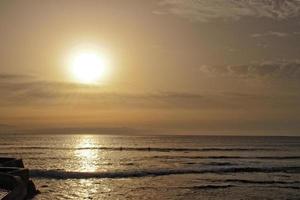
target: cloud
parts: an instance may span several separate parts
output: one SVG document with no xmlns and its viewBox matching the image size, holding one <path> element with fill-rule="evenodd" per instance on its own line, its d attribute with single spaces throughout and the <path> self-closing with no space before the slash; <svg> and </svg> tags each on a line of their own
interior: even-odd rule
<svg viewBox="0 0 300 200">
<path fill-rule="evenodd" d="M 159 4 L 161 8 L 153 13 L 160 14 L 169 14 L 167 13 L 178 15 L 189 19 L 193 21 L 198 21 L 205 22 L 216 19 L 230 19 L 237 20 L 243 17 L 255 17 L 259 18 L 261 17 L 279 20 L 286 19 L 293 17 L 296 17 L 300 15 L 300 0 L 162 0 Z"/>
<path fill-rule="evenodd" d="M 282 95 L 276 97 L 282 102 L 278 103 L 272 100 L 274 96 L 270 94 L 263 95 L 254 91 L 243 91 L 229 92 L 231 88 L 224 86 L 223 91 L 216 91 L 208 87 L 208 91 L 199 93 L 177 92 L 161 91 L 149 93 L 130 93 L 106 91 L 99 87 L 94 87 L 70 83 L 30 80 L 14 80 L 17 75 L 9 80 L 0 82 L 0 108 L 17 107 L 33 107 L 39 109 L 43 109 L 50 108 L 54 106 L 66 108 L 67 107 L 77 107 L 81 109 L 103 110 L 110 109 L 165 109 L 176 110 L 180 109 L 187 110 L 211 110 L 243 108 L 247 109 L 262 106 L 266 107 L 271 106 L 275 103 L 282 106 L 298 105 L 300 96 L 295 95 L 291 97 Z M 300 78 L 300 64 L 293 64 L 261 64 L 258 66 L 230 66 L 224 67 L 202 66 L 201 72 L 210 76 L 221 76 L 245 78 L 246 77 L 265 77 L 269 76 L 281 78 Z"/>
<path fill-rule="evenodd" d="M 200 71 L 205 74 L 212 76 L 224 76 L 228 77 L 247 78 L 264 78 L 281 79 L 300 80 L 300 61 L 288 61 L 268 62 L 264 62 L 256 64 L 245 65 L 227 66 L 201 66 Z"/>
<path fill-rule="evenodd" d="M 5 128 L 11 128 L 14 127 L 7 124 L 0 124 L 0 129 Z"/>
<path fill-rule="evenodd" d="M 257 33 L 250 35 L 255 38 L 264 37 L 272 36 L 277 37 L 286 37 L 290 35 L 287 33 L 272 31 L 268 31 L 270 32 L 262 33 Z"/>
<path fill-rule="evenodd" d="M 163 130 L 176 130 L 184 132 L 191 130 L 199 131 L 218 130 L 249 130 L 253 131 L 260 130 L 299 130 L 300 95 L 297 91 L 284 93 L 276 86 L 279 92 L 275 93 L 266 91 L 249 90 L 249 86 L 245 85 L 238 90 L 233 91 L 231 86 L 221 80 L 220 76 L 241 79 L 253 77 L 258 79 L 267 77 L 271 77 L 277 80 L 290 78 L 299 80 L 299 62 L 282 62 L 277 64 L 269 62 L 256 65 L 214 67 L 210 66 L 203 66 L 200 71 L 207 76 L 215 76 L 214 83 L 206 85 L 208 91 L 199 91 L 199 93 L 160 91 L 149 93 L 128 93 L 106 90 L 101 87 L 80 85 L 71 83 L 48 81 L 42 81 L 35 78 L 23 80 L 22 75 L 9 76 L 0 82 L 0 133 L 16 133 L 17 128 L 22 126 L 22 129 L 34 133 L 66 133 L 80 133 L 84 131 L 91 133 L 103 133 L 128 134 L 144 132 L 152 133 Z M 210 85 L 217 84 L 222 85 L 223 90 L 216 90 Z M 34 131 L 35 127 L 45 127 L 54 129 L 41 129 Z M 4 124 L 12 124 L 17 127 L 8 127 Z M 249 81 L 251 86 L 253 81 Z"/>
<path fill-rule="evenodd" d="M 0 107 L 13 106 L 18 105 L 22 106 L 29 105 L 41 106 L 58 105 L 69 105 L 71 104 L 92 106 L 99 108 L 117 108 L 124 107 L 122 108 L 137 107 L 146 108 L 163 107 L 189 107 L 189 105 L 194 105 L 198 102 L 202 101 L 203 97 L 202 95 L 190 93 L 164 92 L 142 93 L 129 93 L 106 91 L 102 87 L 81 85 L 72 83 L 49 81 L 41 81 L 34 78 L 23 80 L 23 75 L 11 75 L 5 77 L 5 80 L 0 81 Z"/>
<path fill-rule="evenodd" d="M 22 80 L 31 79 L 35 77 L 31 75 L 17 74 L 0 74 L 0 81 L 13 80 Z"/>
</svg>

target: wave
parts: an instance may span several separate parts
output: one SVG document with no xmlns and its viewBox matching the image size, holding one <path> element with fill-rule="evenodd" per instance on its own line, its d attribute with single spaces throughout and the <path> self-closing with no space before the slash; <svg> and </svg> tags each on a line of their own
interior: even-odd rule
<svg viewBox="0 0 300 200">
<path fill-rule="evenodd" d="M 289 160 L 300 159 L 300 156 L 155 156 L 152 158 L 165 159 L 258 159 L 281 160 Z"/>
<path fill-rule="evenodd" d="M 300 182 L 300 181 L 277 181 L 273 180 L 269 181 L 267 180 L 259 181 L 253 180 L 237 179 L 223 179 L 225 180 L 221 179 L 216 180 L 206 179 L 202 179 L 202 180 L 214 182 L 218 182 L 231 183 L 236 183 L 253 184 L 263 184 L 261 185 L 268 184 L 299 184 Z M 287 187 L 289 186 L 284 186 Z"/>
<path fill-rule="evenodd" d="M 194 189 L 198 190 L 201 189 L 199 190 L 204 189 L 222 189 L 226 188 L 235 187 L 234 185 L 202 185 L 198 186 L 188 187 L 185 189 L 191 189 L 196 190 Z"/>
<path fill-rule="evenodd" d="M 210 162 L 208 163 L 201 163 L 205 165 L 222 166 L 232 166 L 236 165 L 236 164 L 228 162 Z M 195 163 L 193 164 L 197 164 L 199 163 Z"/>
<path fill-rule="evenodd" d="M 14 156 L 21 157 L 25 155 L 41 155 L 45 153 L 41 152 L 23 152 L 19 153 L 18 151 L 18 153 L 10 151 L 6 152 L 0 152 L 0 156 Z"/>
<path fill-rule="evenodd" d="M 275 172 L 294 173 L 300 173 L 300 167 L 216 167 L 214 168 L 190 169 L 191 168 L 185 169 L 158 169 L 150 170 L 152 169 L 139 170 L 125 171 L 105 172 L 107 171 L 101 172 L 76 172 L 60 170 L 52 170 L 34 169 L 30 170 L 30 176 L 34 178 L 39 178 L 62 179 L 77 179 L 100 178 L 134 178 L 152 176 L 180 175 L 183 174 L 191 174 L 214 173 L 231 173 L 254 172 L 258 172 L 271 173 Z"/>
<path fill-rule="evenodd" d="M 204 185 L 188 187 L 184 187 L 185 189 L 198 190 L 205 189 L 203 190 L 212 189 L 224 189 L 234 187 L 238 187 L 238 185 L 214 185 L 208 184 L 210 185 Z M 300 188 L 299 186 L 285 186 L 271 185 L 270 187 L 289 189 L 292 189 L 299 190 Z M 263 187 L 267 187 L 269 186 L 265 186 Z M 274 184 L 276 184 L 275 182 Z"/>
<path fill-rule="evenodd" d="M 14 146 L 10 148 L 19 149 L 27 149 L 25 150 L 31 149 L 35 149 L 48 150 L 46 149 L 53 150 L 99 150 L 120 151 L 145 151 L 166 152 L 183 152 L 214 151 L 266 151 L 283 150 L 285 149 L 269 148 L 224 148 L 220 147 L 206 148 L 170 148 L 150 147 L 77 147 L 79 148 L 73 147 L 56 147 L 42 146 L 44 147 L 38 146 Z"/>
<path fill-rule="evenodd" d="M 299 190 L 300 188 L 299 186 L 277 186 L 280 188 L 288 189 L 292 189 Z"/>
</svg>

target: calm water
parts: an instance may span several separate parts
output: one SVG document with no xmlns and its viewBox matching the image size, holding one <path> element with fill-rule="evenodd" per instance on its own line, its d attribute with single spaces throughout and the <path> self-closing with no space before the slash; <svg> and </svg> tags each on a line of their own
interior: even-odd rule
<svg viewBox="0 0 300 200">
<path fill-rule="evenodd" d="M 0 156 L 11 156 L 23 158 L 26 166 L 31 169 L 31 175 L 41 192 L 35 199 L 143 199 L 250 199 L 300 199 L 300 137 L 202 137 L 156 136 L 151 137 L 123 136 L 73 135 L 0 135 Z"/>
</svg>

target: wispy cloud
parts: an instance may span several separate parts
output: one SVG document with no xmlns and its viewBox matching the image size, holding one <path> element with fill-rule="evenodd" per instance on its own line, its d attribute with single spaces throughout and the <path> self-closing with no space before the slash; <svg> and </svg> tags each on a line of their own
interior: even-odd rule
<svg viewBox="0 0 300 200">
<path fill-rule="evenodd" d="M 200 71 L 208 75 L 217 76 L 237 77 L 240 78 L 262 78 L 285 79 L 289 79 L 300 80 L 300 61 L 287 61 L 269 62 L 265 62 L 253 64 L 246 65 L 226 66 L 201 66 Z"/>
<path fill-rule="evenodd" d="M 31 79 L 35 77 L 33 75 L 17 74 L 0 74 L 0 81 L 11 80 L 22 80 Z"/>
<path fill-rule="evenodd" d="M 203 96 L 199 94 L 189 93 L 166 92 L 144 93 L 127 93 L 107 91 L 103 90 L 103 88 L 95 86 L 88 86 L 70 83 L 49 81 L 39 81 L 34 79 L 30 80 L 22 80 L 23 75 L 12 75 L 8 77 L 5 76 L 5 80 L 0 81 L 0 106 L 17 105 L 24 105 L 33 104 L 37 106 L 58 105 L 67 105 L 71 104 L 84 105 L 92 105 L 93 107 L 102 108 L 122 107 L 126 108 L 135 107 L 145 108 L 146 107 L 150 108 L 159 107 L 178 107 L 178 106 L 187 108 L 199 102 L 203 101 Z"/>
<path fill-rule="evenodd" d="M 45 81 L 39 81 L 35 78 L 23 80 L 21 75 L 7 77 L 0 82 L 0 133 L 16 133 L 16 128 L 4 125 L 7 124 L 20 125 L 25 124 L 26 131 L 36 133 L 80 133 L 84 130 L 91 133 L 116 133 L 114 134 L 149 132 L 172 130 L 184 131 L 191 130 L 215 130 L 219 131 L 230 130 L 249 130 L 253 131 L 260 130 L 299 130 L 299 111 L 300 94 L 293 92 L 281 93 L 280 88 L 278 93 L 265 91 L 249 90 L 249 86 L 245 85 L 235 91 L 225 82 L 220 82 L 224 76 L 230 79 L 240 79 L 251 78 L 262 79 L 269 77 L 276 79 L 293 79 L 300 80 L 299 64 L 283 63 L 274 65 L 274 63 L 244 66 L 229 66 L 223 67 L 203 66 L 200 71 L 207 76 L 216 76 L 214 84 L 219 84 L 223 85 L 223 90 L 216 90 L 207 85 L 208 91 L 196 93 L 180 92 L 129 93 L 105 91 L 100 87 L 92 87 L 69 83 Z M 33 125 L 58 129 L 39 129 L 34 131 L 35 127 Z M 128 117 L 129 123 L 128 128 L 123 127 Z M 84 127 L 92 127 L 82 129 L 82 122 Z M 121 119 L 122 123 L 117 120 Z"/>
<path fill-rule="evenodd" d="M 264 102 L 273 102 L 273 94 L 263 95 L 254 91 L 243 91 L 229 92 L 230 88 L 226 87 L 226 82 L 222 91 L 217 91 L 213 90 L 208 86 L 206 92 L 197 93 L 179 92 L 170 92 L 166 91 L 162 92 L 142 93 L 129 93 L 106 91 L 98 87 L 92 87 L 69 83 L 29 80 L 24 81 L 16 80 L 0 81 L 0 107 L 17 106 L 25 107 L 28 106 L 33 106 L 37 108 L 46 108 L 49 106 L 76 106 L 81 108 L 94 109 L 162 109 L 200 109 L 204 110 L 211 109 L 246 108 L 255 107 L 259 105 L 273 105 Z M 203 66 L 200 69 L 202 73 L 208 76 L 224 76 L 232 78 L 263 78 L 270 77 L 278 79 L 295 79 L 300 81 L 300 63 L 263 63 L 258 65 L 240 66 L 227 66 L 223 67 Z M 292 105 L 296 105 L 300 97 L 296 95 L 292 97 L 284 94 L 278 94 L 276 98 L 281 100 L 281 106 Z"/>
<path fill-rule="evenodd" d="M 250 36 L 256 38 L 263 37 L 273 36 L 276 37 L 286 37 L 290 35 L 288 33 L 273 31 L 267 31 L 269 32 L 261 33 L 255 33 Z"/>
<path fill-rule="evenodd" d="M 300 15 L 300 0 L 162 0 L 159 5 L 162 7 L 154 13 L 161 14 L 165 14 L 169 13 L 177 15 L 182 16 L 191 20 L 196 21 L 206 22 L 215 19 L 232 19 L 236 20 L 245 17 L 261 17 L 273 19 L 285 19 L 293 17 Z"/>
</svg>

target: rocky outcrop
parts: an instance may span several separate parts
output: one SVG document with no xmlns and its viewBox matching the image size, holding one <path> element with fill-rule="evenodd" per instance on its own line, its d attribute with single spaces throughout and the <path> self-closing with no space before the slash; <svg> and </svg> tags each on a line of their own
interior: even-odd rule
<svg viewBox="0 0 300 200">
<path fill-rule="evenodd" d="M 24 167 L 23 161 L 21 159 L 9 158 L 0 158 L 0 188 L 4 189 L 9 192 L 1 199 L 4 200 L 21 200 L 30 199 L 39 193 L 31 179 L 29 177 L 29 170 L 25 168 Z"/>
</svg>

